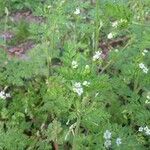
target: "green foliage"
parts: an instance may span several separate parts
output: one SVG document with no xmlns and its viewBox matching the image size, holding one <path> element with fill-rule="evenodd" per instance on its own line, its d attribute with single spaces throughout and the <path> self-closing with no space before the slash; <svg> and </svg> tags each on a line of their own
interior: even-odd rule
<svg viewBox="0 0 150 150">
<path fill-rule="evenodd" d="M 25 60 L 14 56 L 10 57 L 3 47 L 0 47 L 0 149 L 15 150 L 31 149 L 36 150 L 64 149 L 65 150 L 103 150 L 107 149 L 116 150 L 148 150 L 150 147 L 150 90 L 149 61 L 150 57 L 149 48 L 150 35 L 148 13 L 148 7 L 150 4 L 148 1 L 139 1 L 123 0 L 119 1 L 107 0 L 96 0 L 96 2 L 76 0 L 71 1 L 63 0 L 48 0 L 44 2 L 28 0 L 22 1 L 14 0 L 4 2 L 0 0 L 0 4 L 7 7 L 11 11 L 15 11 L 19 9 L 31 9 L 33 13 L 42 15 L 45 20 L 39 25 L 22 20 L 17 27 L 13 25 L 9 24 L 16 33 L 11 44 L 16 45 L 33 38 L 38 42 L 34 48 L 26 53 L 29 58 Z M 5 41 L 1 38 L 0 44 L 4 45 Z M 117 25 L 112 24 L 117 21 Z M 96 51 L 102 52 L 102 55 Z M 6 42 L 7 46 L 11 45 Z M 137 15 L 134 11 L 137 10 Z"/>
<path fill-rule="evenodd" d="M 31 35 L 29 29 L 29 24 L 26 22 L 22 20 L 21 20 L 17 26 L 17 28 L 15 34 L 15 38 L 14 38 L 11 40 L 7 42 L 9 46 L 10 45 L 13 46 L 11 45 L 16 45 L 27 41 L 28 40 L 30 35 Z"/>
</svg>

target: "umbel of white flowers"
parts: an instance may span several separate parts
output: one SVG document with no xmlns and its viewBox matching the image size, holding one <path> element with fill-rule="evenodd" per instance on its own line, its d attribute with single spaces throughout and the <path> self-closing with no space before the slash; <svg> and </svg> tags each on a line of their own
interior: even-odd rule
<svg viewBox="0 0 150 150">
<path fill-rule="evenodd" d="M 148 50 L 144 49 L 142 53 L 143 56 L 147 55 L 145 54 L 148 53 Z"/>
<path fill-rule="evenodd" d="M 93 61 L 95 61 L 101 58 L 102 52 L 100 51 L 96 51 L 93 57 Z"/>
<path fill-rule="evenodd" d="M 148 73 L 148 69 L 145 65 L 144 63 L 140 63 L 139 66 L 140 70 L 141 68 L 143 72 L 147 74 Z"/>
<path fill-rule="evenodd" d="M 80 82 L 75 82 L 73 86 L 73 91 L 79 95 L 77 96 L 81 96 L 83 93 L 83 89 L 82 85 L 86 87 L 87 87 L 91 84 L 90 83 L 89 81 L 85 81 L 81 84 Z"/>
<path fill-rule="evenodd" d="M 90 82 L 88 81 L 84 81 L 83 84 L 84 86 L 88 87 L 90 84 Z"/>
<path fill-rule="evenodd" d="M 76 9 L 74 12 L 75 16 L 76 15 L 80 14 L 80 10 L 81 9 L 77 8 Z"/>
<path fill-rule="evenodd" d="M 78 65 L 77 61 L 74 61 L 73 59 L 72 64 L 72 68 L 75 69 L 79 66 Z"/>
<path fill-rule="evenodd" d="M 105 140 L 104 145 L 107 149 L 108 148 L 111 146 L 112 143 L 111 140 L 111 135 L 112 135 L 110 131 L 108 130 L 105 131 L 103 136 Z M 118 137 L 115 142 L 116 142 L 116 144 L 118 147 L 121 143 L 122 145 L 122 141 L 121 138 Z"/>
<path fill-rule="evenodd" d="M 73 91 L 79 95 L 77 96 L 81 96 L 83 93 L 83 88 L 80 82 L 75 82 L 77 83 L 74 83 L 73 87 Z"/>
<path fill-rule="evenodd" d="M 150 134 L 150 128 L 149 130 L 148 126 L 142 127 L 143 126 L 139 127 L 139 131 L 138 129 L 139 132 L 143 132 L 147 135 L 149 136 Z"/>
<path fill-rule="evenodd" d="M 112 39 L 114 37 L 114 33 L 109 33 L 107 36 L 108 39 Z"/>
<path fill-rule="evenodd" d="M 11 93 L 6 93 L 3 91 L 1 91 L 0 94 L 0 99 L 6 100 L 4 99 L 11 97 L 10 94 Z"/>
</svg>

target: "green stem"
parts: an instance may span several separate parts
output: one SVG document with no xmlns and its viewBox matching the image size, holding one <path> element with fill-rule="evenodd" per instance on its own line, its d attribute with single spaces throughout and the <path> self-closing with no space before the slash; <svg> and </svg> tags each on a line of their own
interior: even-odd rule
<svg viewBox="0 0 150 150">
<path fill-rule="evenodd" d="M 51 66 L 50 68 L 51 62 L 51 58 L 49 52 L 49 45 L 47 40 L 47 46 L 45 50 L 45 52 L 47 56 L 46 55 L 47 67 L 47 79 L 49 79 L 50 71 Z"/>
<path fill-rule="evenodd" d="M 99 50 L 98 49 L 99 41 L 99 30 L 100 30 L 99 26 L 100 22 L 99 15 L 99 11 L 100 7 L 99 9 L 100 3 L 100 1 L 98 0 L 96 0 L 96 19 L 95 23 L 96 27 L 95 32 L 95 51 Z"/>
<path fill-rule="evenodd" d="M 77 150 L 77 142 L 76 141 L 78 133 L 79 135 L 79 131 L 81 120 L 81 118 L 80 113 L 77 118 L 77 119 L 76 125 L 75 132 L 73 140 L 72 150 Z"/>
<path fill-rule="evenodd" d="M 140 87 L 138 83 L 139 77 L 139 70 L 136 75 L 135 73 L 135 76 L 134 87 L 134 91 L 136 94 L 140 91 L 141 87 L 141 85 Z"/>
<path fill-rule="evenodd" d="M 80 110 L 82 110 L 82 103 L 81 105 L 82 97 L 81 99 L 77 99 L 76 104 L 76 110 L 77 120 L 74 134 L 73 142 L 72 146 L 72 150 L 77 150 L 77 137 L 79 133 L 80 126 L 81 120 L 81 114 Z"/>
<path fill-rule="evenodd" d="M 7 13 L 9 13 L 7 8 L 5 8 L 5 13 L 6 13 L 4 26 L 4 31 L 6 34 L 7 28 L 8 16 L 9 14 Z M 6 38 L 4 38 L 4 41 L 6 47 Z"/>
<path fill-rule="evenodd" d="M 111 65 L 114 63 L 111 59 L 106 65 L 107 66 L 104 66 L 100 73 L 101 74 Z"/>
</svg>

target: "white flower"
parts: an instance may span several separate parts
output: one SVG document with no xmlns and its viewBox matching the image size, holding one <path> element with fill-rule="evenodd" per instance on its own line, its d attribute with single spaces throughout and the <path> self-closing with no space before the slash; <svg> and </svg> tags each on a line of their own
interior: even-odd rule
<svg viewBox="0 0 150 150">
<path fill-rule="evenodd" d="M 83 90 L 82 86 L 80 82 L 76 82 L 73 86 L 73 91 L 77 93 L 79 97 L 80 96 L 83 94 Z"/>
<path fill-rule="evenodd" d="M 139 66 L 142 70 L 145 66 L 143 63 L 140 63 Z"/>
<path fill-rule="evenodd" d="M 6 93 L 6 97 L 9 98 L 11 97 L 10 93 Z"/>
<path fill-rule="evenodd" d="M 111 137 L 111 132 L 108 130 L 106 130 L 103 137 L 106 139 L 110 139 Z"/>
<path fill-rule="evenodd" d="M 5 92 L 3 91 L 0 92 L 2 95 L 5 95 Z"/>
<path fill-rule="evenodd" d="M 85 82 L 84 80 L 83 85 L 88 87 L 90 84 L 90 82 L 86 81 Z"/>
<path fill-rule="evenodd" d="M 118 26 L 118 21 L 114 21 L 113 23 L 112 21 L 112 27 L 117 28 Z"/>
<path fill-rule="evenodd" d="M 144 53 L 148 53 L 148 50 L 144 49 L 143 51 Z"/>
<path fill-rule="evenodd" d="M 108 39 L 112 39 L 114 36 L 114 34 L 113 33 L 109 33 L 107 36 Z"/>
<path fill-rule="evenodd" d="M 147 74 L 148 72 L 148 68 L 144 67 L 146 68 L 143 68 L 143 72 Z"/>
<path fill-rule="evenodd" d="M 89 65 L 86 65 L 85 68 L 87 70 L 91 69 L 90 68 Z"/>
<path fill-rule="evenodd" d="M 50 5 L 48 5 L 47 8 L 49 9 L 53 6 Z"/>
<path fill-rule="evenodd" d="M 142 53 L 142 54 L 144 57 L 147 52 L 148 54 L 148 50 L 144 49 Z"/>
<path fill-rule="evenodd" d="M 6 92 L 2 91 L 0 93 L 0 98 L 5 100 L 6 98 L 5 93 Z"/>
<path fill-rule="evenodd" d="M 117 49 L 115 49 L 115 52 L 119 52 L 119 50 Z"/>
<path fill-rule="evenodd" d="M 72 68 L 75 69 L 79 66 L 78 65 L 77 61 L 72 61 Z"/>
<path fill-rule="evenodd" d="M 74 12 L 75 16 L 76 15 L 80 14 L 80 10 L 81 9 L 77 8 L 76 9 Z"/>
<path fill-rule="evenodd" d="M 0 98 L 4 100 L 7 98 L 11 97 L 10 94 L 11 93 L 6 93 L 3 91 L 1 91 L 0 94 Z"/>
<path fill-rule="evenodd" d="M 120 146 L 118 145 L 122 144 L 122 142 L 121 138 L 117 138 L 116 141 L 117 146 Z"/>
<path fill-rule="evenodd" d="M 145 129 L 143 127 L 139 127 L 138 131 L 141 132 Z"/>
<path fill-rule="evenodd" d="M 2 91 L 0 92 L 0 96 L 4 95 L 5 93 L 6 92 Z"/>
<path fill-rule="evenodd" d="M 148 15 L 150 13 L 147 11 L 146 10 L 145 15 Z"/>
<path fill-rule="evenodd" d="M 143 70 L 143 72 L 147 74 L 149 69 L 142 63 L 140 63 L 139 66 L 139 68 Z"/>
<path fill-rule="evenodd" d="M 147 127 L 149 126 L 145 126 L 142 131 L 146 131 L 145 132 L 146 135 L 150 135 L 150 129 Z"/>
<path fill-rule="evenodd" d="M 101 59 L 101 56 L 102 52 L 98 51 L 96 51 L 94 56 L 93 57 L 93 61 L 95 61 L 99 59 L 100 57 Z"/>
<path fill-rule="evenodd" d="M 75 92 L 79 95 L 77 96 L 81 96 L 83 92 L 83 88 L 77 88 Z"/>
<path fill-rule="evenodd" d="M 109 148 L 111 145 L 111 140 L 106 140 L 104 144 L 106 148 Z"/>
<path fill-rule="evenodd" d="M 150 95 L 146 95 L 148 96 L 146 98 L 150 100 Z"/>
<path fill-rule="evenodd" d="M 146 126 L 145 128 L 144 126 L 144 131 L 146 131 L 150 129 Z"/>
<path fill-rule="evenodd" d="M 148 99 L 147 101 L 146 99 L 145 104 L 150 104 L 150 101 Z"/>
<path fill-rule="evenodd" d="M 0 94 L 0 98 L 4 100 L 7 98 L 5 96 Z"/>
<path fill-rule="evenodd" d="M 145 132 L 146 135 L 150 135 L 150 129 L 147 129 Z"/>
</svg>

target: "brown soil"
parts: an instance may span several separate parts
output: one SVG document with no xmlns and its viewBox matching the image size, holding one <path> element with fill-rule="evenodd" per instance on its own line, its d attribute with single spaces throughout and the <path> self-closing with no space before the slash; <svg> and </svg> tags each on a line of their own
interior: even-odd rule
<svg viewBox="0 0 150 150">
<path fill-rule="evenodd" d="M 14 47 L 12 47 L 8 48 L 8 52 L 12 55 L 14 55 L 21 56 L 21 55 L 26 53 L 26 51 L 31 49 L 35 47 L 35 43 L 32 41 L 28 41 L 26 42 L 25 42 L 21 44 Z"/>
<path fill-rule="evenodd" d="M 0 48 L 4 49 L 8 54 L 9 56 L 14 57 L 12 56 L 17 56 L 17 57 L 22 59 L 26 59 L 28 58 L 26 54 L 26 52 L 32 49 L 36 46 L 35 42 L 31 41 L 28 41 L 24 42 L 20 44 L 13 46 L 8 47 L 3 45 L 0 45 Z M 10 16 L 10 20 L 13 22 L 20 22 L 21 20 L 25 20 L 26 22 L 39 24 L 41 23 L 45 23 L 45 19 L 42 17 L 38 16 L 34 16 L 32 12 L 29 10 L 27 11 L 19 11 L 11 14 Z M 1 32 L 0 34 L 0 38 L 1 38 L 7 41 L 12 40 L 13 40 L 14 37 L 15 39 L 15 33 L 10 32 L 12 31 L 7 31 L 5 32 Z"/>
<path fill-rule="evenodd" d="M 122 37 L 119 38 L 106 41 L 102 41 L 104 40 L 100 41 L 100 45 L 98 46 L 102 49 L 103 55 L 103 57 L 106 58 L 107 57 L 109 52 L 112 48 L 116 48 L 125 44 L 125 42 L 126 44 L 129 39 L 129 37 L 124 37 L 126 36 Z"/>
<path fill-rule="evenodd" d="M 14 38 L 14 34 L 10 31 L 8 31 L 0 33 L 0 38 L 4 39 L 5 40 L 12 40 L 10 39 Z"/>
<path fill-rule="evenodd" d="M 43 17 L 38 16 L 34 16 L 31 11 L 18 11 L 20 12 L 16 12 L 11 15 L 10 18 L 12 22 L 17 22 L 21 20 L 24 20 L 28 22 L 38 23 L 42 23 L 46 21 L 45 20 Z"/>
</svg>

